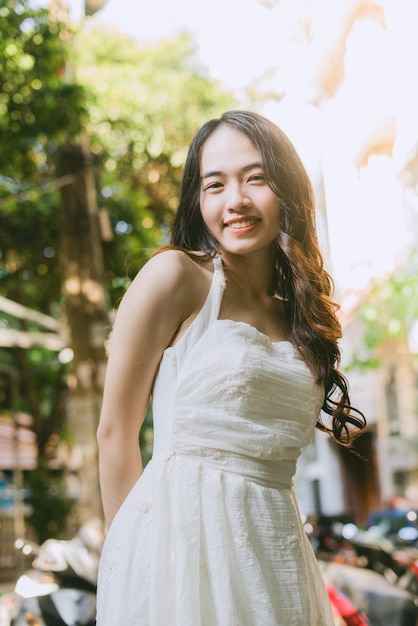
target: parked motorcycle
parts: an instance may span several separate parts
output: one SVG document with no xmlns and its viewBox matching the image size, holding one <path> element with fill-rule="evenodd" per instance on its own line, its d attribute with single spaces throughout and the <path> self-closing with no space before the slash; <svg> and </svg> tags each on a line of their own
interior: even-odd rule
<svg viewBox="0 0 418 626">
<path fill-rule="evenodd" d="M 332 610 L 335 623 L 335 626 L 369 626 L 369 622 L 367 617 L 363 611 L 359 611 L 355 605 L 349 600 L 350 599 L 328 581 L 326 581 L 326 587 Z"/>
<path fill-rule="evenodd" d="M 349 532 L 349 540 L 355 551 L 358 558 L 362 560 L 363 566 L 378 572 L 402 588 L 408 591 L 413 595 L 418 607 L 418 562 L 417 531 L 414 526 L 399 526 L 395 529 L 388 528 L 386 524 L 382 523 L 378 525 L 372 525 L 366 531 L 359 530 L 355 525 Z M 347 534 L 347 529 L 343 525 L 342 532 L 343 536 Z"/>
<path fill-rule="evenodd" d="M 0 622 L 0 626 L 94 626 L 96 613 L 96 590 L 99 559 L 103 543 L 103 537 L 100 522 L 92 522 L 81 527 L 76 536 L 68 541 L 49 539 L 39 546 L 24 540 L 17 540 L 16 547 L 26 555 L 35 555 L 32 567 L 18 578 L 13 592 L 2 598 L 2 606 L 9 610 L 9 621 Z"/>
<path fill-rule="evenodd" d="M 400 561 L 397 551 L 389 540 L 385 538 L 377 539 L 373 531 L 360 531 L 356 525 L 344 519 L 316 518 L 306 523 L 305 528 L 316 551 L 326 579 L 349 598 L 355 605 L 366 614 L 371 626 L 416 626 L 418 615 L 416 599 L 411 578 L 407 573 L 409 565 Z"/>
<path fill-rule="evenodd" d="M 417 626 L 417 608 L 411 594 L 386 580 L 383 576 L 373 571 L 354 566 L 332 561 L 325 562 L 320 561 L 325 579 L 350 599 L 357 608 L 367 616 L 369 626 Z"/>
<path fill-rule="evenodd" d="M 408 593 L 415 605 L 416 609 L 416 615 L 418 618 L 418 565 L 417 556 L 395 547 L 387 540 L 371 541 L 366 537 L 358 536 L 352 538 L 352 544 L 356 552 L 358 563 L 362 567 L 378 573 L 396 587 Z"/>
</svg>

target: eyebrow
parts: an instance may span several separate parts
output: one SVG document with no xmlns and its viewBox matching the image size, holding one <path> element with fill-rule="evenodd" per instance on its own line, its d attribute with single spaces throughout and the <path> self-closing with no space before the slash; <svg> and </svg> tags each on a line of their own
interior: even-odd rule
<svg viewBox="0 0 418 626">
<path fill-rule="evenodd" d="M 262 163 L 258 161 L 244 166 L 240 171 L 241 173 L 245 173 L 253 169 L 259 168 L 263 169 Z M 224 174 L 225 173 L 220 170 L 213 170 L 215 171 L 210 171 L 202 175 L 201 180 L 207 179 L 207 178 L 219 176 L 223 176 Z"/>
</svg>

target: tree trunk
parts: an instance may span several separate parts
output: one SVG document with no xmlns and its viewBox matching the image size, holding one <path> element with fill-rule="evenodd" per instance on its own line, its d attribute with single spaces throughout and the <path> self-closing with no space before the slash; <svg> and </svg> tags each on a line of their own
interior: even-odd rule
<svg viewBox="0 0 418 626">
<path fill-rule="evenodd" d="M 78 473 L 79 485 L 79 495 L 77 508 L 78 522 L 82 524 L 94 517 L 103 517 L 99 489 L 96 437 L 96 432 L 102 396 L 104 372 L 106 362 L 105 341 L 109 325 L 107 296 L 104 284 L 104 273 L 102 243 L 100 235 L 92 157 L 86 137 L 82 139 L 82 145 L 68 144 L 61 148 L 58 155 L 58 172 L 60 176 L 72 174 L 74 178 L 72 183 L 61 189 L 61 260 L 63 271 L 63 292 L 70 331 L 72 348 L 74 352 L 73 371 L 70 381 L 71 396 L 69 410 L 69 425 L 73 436 L 76 453 L 79 463 Z"/>
</svg>

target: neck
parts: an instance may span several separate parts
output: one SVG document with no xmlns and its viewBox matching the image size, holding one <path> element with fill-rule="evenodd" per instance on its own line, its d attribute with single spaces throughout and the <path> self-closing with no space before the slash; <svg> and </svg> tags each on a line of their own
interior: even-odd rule
<svg viewBox="0 0 418 626">
<path fill-rule="evenodd" d="M 258 253 L 247 255 L 238 255 L 232 254 L 222 251 L 221 256 L 225 271 L 231 280 L 239 285 L 244 292 L 255 295 L 273 295 L 277 288 L 276 268 L 275 263 L 276 259 L 274 250 L 262 251 Z"/>
</svg>

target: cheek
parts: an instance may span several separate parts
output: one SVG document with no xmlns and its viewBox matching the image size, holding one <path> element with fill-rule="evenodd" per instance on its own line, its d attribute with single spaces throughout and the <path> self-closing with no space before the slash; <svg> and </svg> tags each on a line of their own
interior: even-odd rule
<svg viewBox="0 0 418 626">
<path fill-rule="evenodd" d="M 203 220 L 207 226 L 215 225 L 219 219 L 220 214 L 218 204 L 214 198 L 213 199 L 205 197 L 201 194 L 200 201 L 200 209 Z"/>
<path fill-rule="evenodd" d="M 281 213 L 280 200 L 275 196 L 271 197 L 271 196 L 267 199 L 266 197 L 266 206 L 267 206 L 272 219 L 278 223 L 279 223 L 281 215 Z"/>
</svg>

